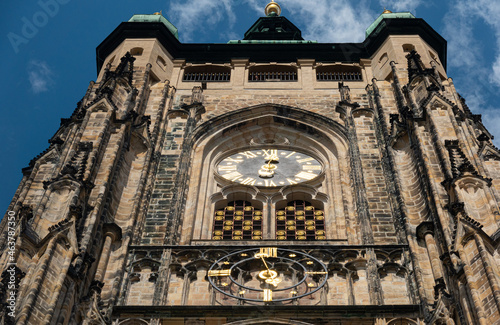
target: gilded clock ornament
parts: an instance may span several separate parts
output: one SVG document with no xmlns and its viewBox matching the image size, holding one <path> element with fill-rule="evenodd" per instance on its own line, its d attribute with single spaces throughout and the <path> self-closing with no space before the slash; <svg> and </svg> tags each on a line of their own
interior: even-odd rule
<svg viewBox="0 0 500 325">
<path fill-rule="evenodd" d="M 276 247 L 264 247 L 241 250 L 230 253 L 218 259 L 208 270 L 208 280 L 215 289 L 222 294 L 246 302 L 255 303 L 288 302 L 315 294 L 325 285 L 328 277 L 327 267 L 318 259 L 304 252 Z"/>
<path fill-rule="evenodd" d="M 223 159 L 217 164 L 217 172 L 225 179 L 245 185 L 251 185 L 261 187 L 277 187 L 302 183 L 314 179 L 320 175 L 322 171 L 322 164 L 315 158 L 302 152 L 280 149 L 264 148 L 238 152 Z"/>
</svg>

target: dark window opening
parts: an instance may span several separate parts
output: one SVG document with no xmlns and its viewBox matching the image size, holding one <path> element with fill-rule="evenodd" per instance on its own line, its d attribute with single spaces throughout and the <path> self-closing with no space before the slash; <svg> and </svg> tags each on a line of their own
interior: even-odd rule
<svg viewBox="0 0 500 325">
<path fill-rule="evenodd" d="M 253 67 L 249 69 L 249 81 L 254 82 L 277 81 L 297 81 L 297 71 L 295 67 L 287 66 L 270 65 L 268 66 L 261 66 Z"/>
<path fill-rule="evenodd" d="M 231 68 L 227 67 L 219 66 L 196 66 L 192 67 L 186 67 L 184 71 L 183 81 L 194 82 L 229 82 L 231 74 Z"/>
<path fill-rule="evenodd" d="M 254 208 L 249 201 L 237 200 L 228 203 L 226 207 L 215 211 L 213 231 L 213 240 L 262 240 L 262 211 Z"/>
<path fill-rule="evenodd" d="M 309 202 L 301 200 L 296 200 L 288 203 L 284 209 L 276 211 L 276 240 L 326 240 L 325 223 L 325 218 L 323 210 L 318 209 Z"/>
<path fill-rule="evenodd" d="M 316 75 L 317 81 L 362 81 L 362 76 L 360 67 L 350 66 L 345 66 L 335 65 L 333 66 L 321 66 L 316 68 Z"/>
</svg>

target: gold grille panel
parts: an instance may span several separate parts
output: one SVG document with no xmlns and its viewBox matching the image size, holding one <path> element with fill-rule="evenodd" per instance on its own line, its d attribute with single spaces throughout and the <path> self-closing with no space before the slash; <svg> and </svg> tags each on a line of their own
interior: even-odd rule
<svg viewBox="0 0 500 325">
<path fill-rule="evenodd" d="M 213 233 L 213 240 L 262 240 L 262 211 L 254 208 L 249 201 L 232 201 L 223 209 L 215 211 Z"/>
<path fill-rule="evenodd" d="M 276 213 L 276 239 L 281 240 L 326 240 L 325 223 L 325 218 L 323 210 L 317 209 L 308 202 L 299 200 L 291 202 L 282 210 L 278 210 Z"/>
</svg>

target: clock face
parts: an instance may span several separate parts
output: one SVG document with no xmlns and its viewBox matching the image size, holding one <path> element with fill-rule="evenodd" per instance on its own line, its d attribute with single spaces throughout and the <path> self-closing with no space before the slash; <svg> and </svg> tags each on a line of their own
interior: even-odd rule
<svg viewBox="0 0 500 325">
<path fill-rule="evenodd" d="M 224 158 L 217 166 L 217 170 L 220 175 L 228 180 L 246 185 L 250 185 L 262 187 L 276 187 L 296 184 L 316 178 L 322 172 L 322 166 L 318 160 L 306 154 L 296 151 L 276 149 L 252 149 L 254 150 L 243 151 Z"/>
<path fill-rule="evenodd" d="M 251 302 L 264 303 L 292 301 L 315 293 L 325 285 L 328 275 L 328 269 L 321 261 L 310 255 L 299 251 L 274 247 L 265 247 L 263 248 L 253 248 L 234 252 L 222 257 L 213 264 L 208 271 L 208 280 L 215 289 L 227 296 L 240 300 Z"/>
</svg>

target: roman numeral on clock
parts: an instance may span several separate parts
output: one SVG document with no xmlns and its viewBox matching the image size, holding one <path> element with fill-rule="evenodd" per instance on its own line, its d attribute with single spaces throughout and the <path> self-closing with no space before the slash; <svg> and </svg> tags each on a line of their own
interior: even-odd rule
<svg viewBox="0 0 500 325">
<path fill-rule="evenodd" d="M 225 162 L 232 162 L 239 163 L 244 161 L 241 159 L 234 159 L 230 157 L 227 158 L 222 161 Z"/>
<path fill-rule="evenodd" d="M 265 186 L 271 186 L 275 187 L 277 186 L 271 179 L 270 181 L 266 179 L 264 179 Z"/>
<path fill-rule="evenodd" d="M 296 177 L 299 178 L 307 179 L 305 180 L 310 180 L 316 177 L 317 176 L 316 174 L 302 171 L 303 172 L 301 172 L 294 176 Z"/>
<path fill-rule="evenodd" d="M 242 174 L 236 171 L 235 171 L 223 175 L 223 177 L 232 181 L 235 181 L 242 176 Z"/>
<path fill-rule="evenodd" d="M 231 269 L 226 269 L 224 270 L 209 270 L 208 275 L 209 276 L 215 277 L 216 276 L 229 276 L 231 272 Z"/>
<path fill-rule="evenodd" d="M 235 165 L 230 165 L 228 166 L 219 166 L 219 171 L 233 171 L 237 169 L 237 166 Z"/>
<path fill-rule="evenodd" d="M 310 158 L 306 158 L 297 160 L 298 163 L 302 163 L 315 160 L 314 158 L 308 157 Z"/>
<path fill-rule="evenodd" d="M 266 247 L 264 248 L 260 248 L 258 253 L 255 254 L 255 258 L 259 258 L 263 257 L 267 258 L 268 257 L 277 257 L 277 247 Z"/>
<path fill-rule="evenodd" d="M 271 149 L 265 150 L 267 149 L 262 149 L 262 151 L 264 154 L 266 159 L 278 158 L 278 150 L 276 149 Z"/>
<path fill-rule="evenodd" d="M 241 184 L 248 185 L 254 185 L 256 181 L 256 179 L 249 177 L 240 182 Z"/>
<path fill-rule="evenodd" d="M 263 300 L 264 302 L 268 302 L 272 301 L 272 290 L 268 289 L 264 289 L 263 292 Z"/>
<path fill-rule="evenodd" d="M 317 165 L 302 165 L 302 169 L 305 170 L 321 170 L 321 166 Z"/>
<path fill-rule="evenodd" d="M 250 151 L 247 151 L 240 153 L 245 156 L 247 158 L 254 158 L 258 156 L 254 153 Z"/>
</svg>

